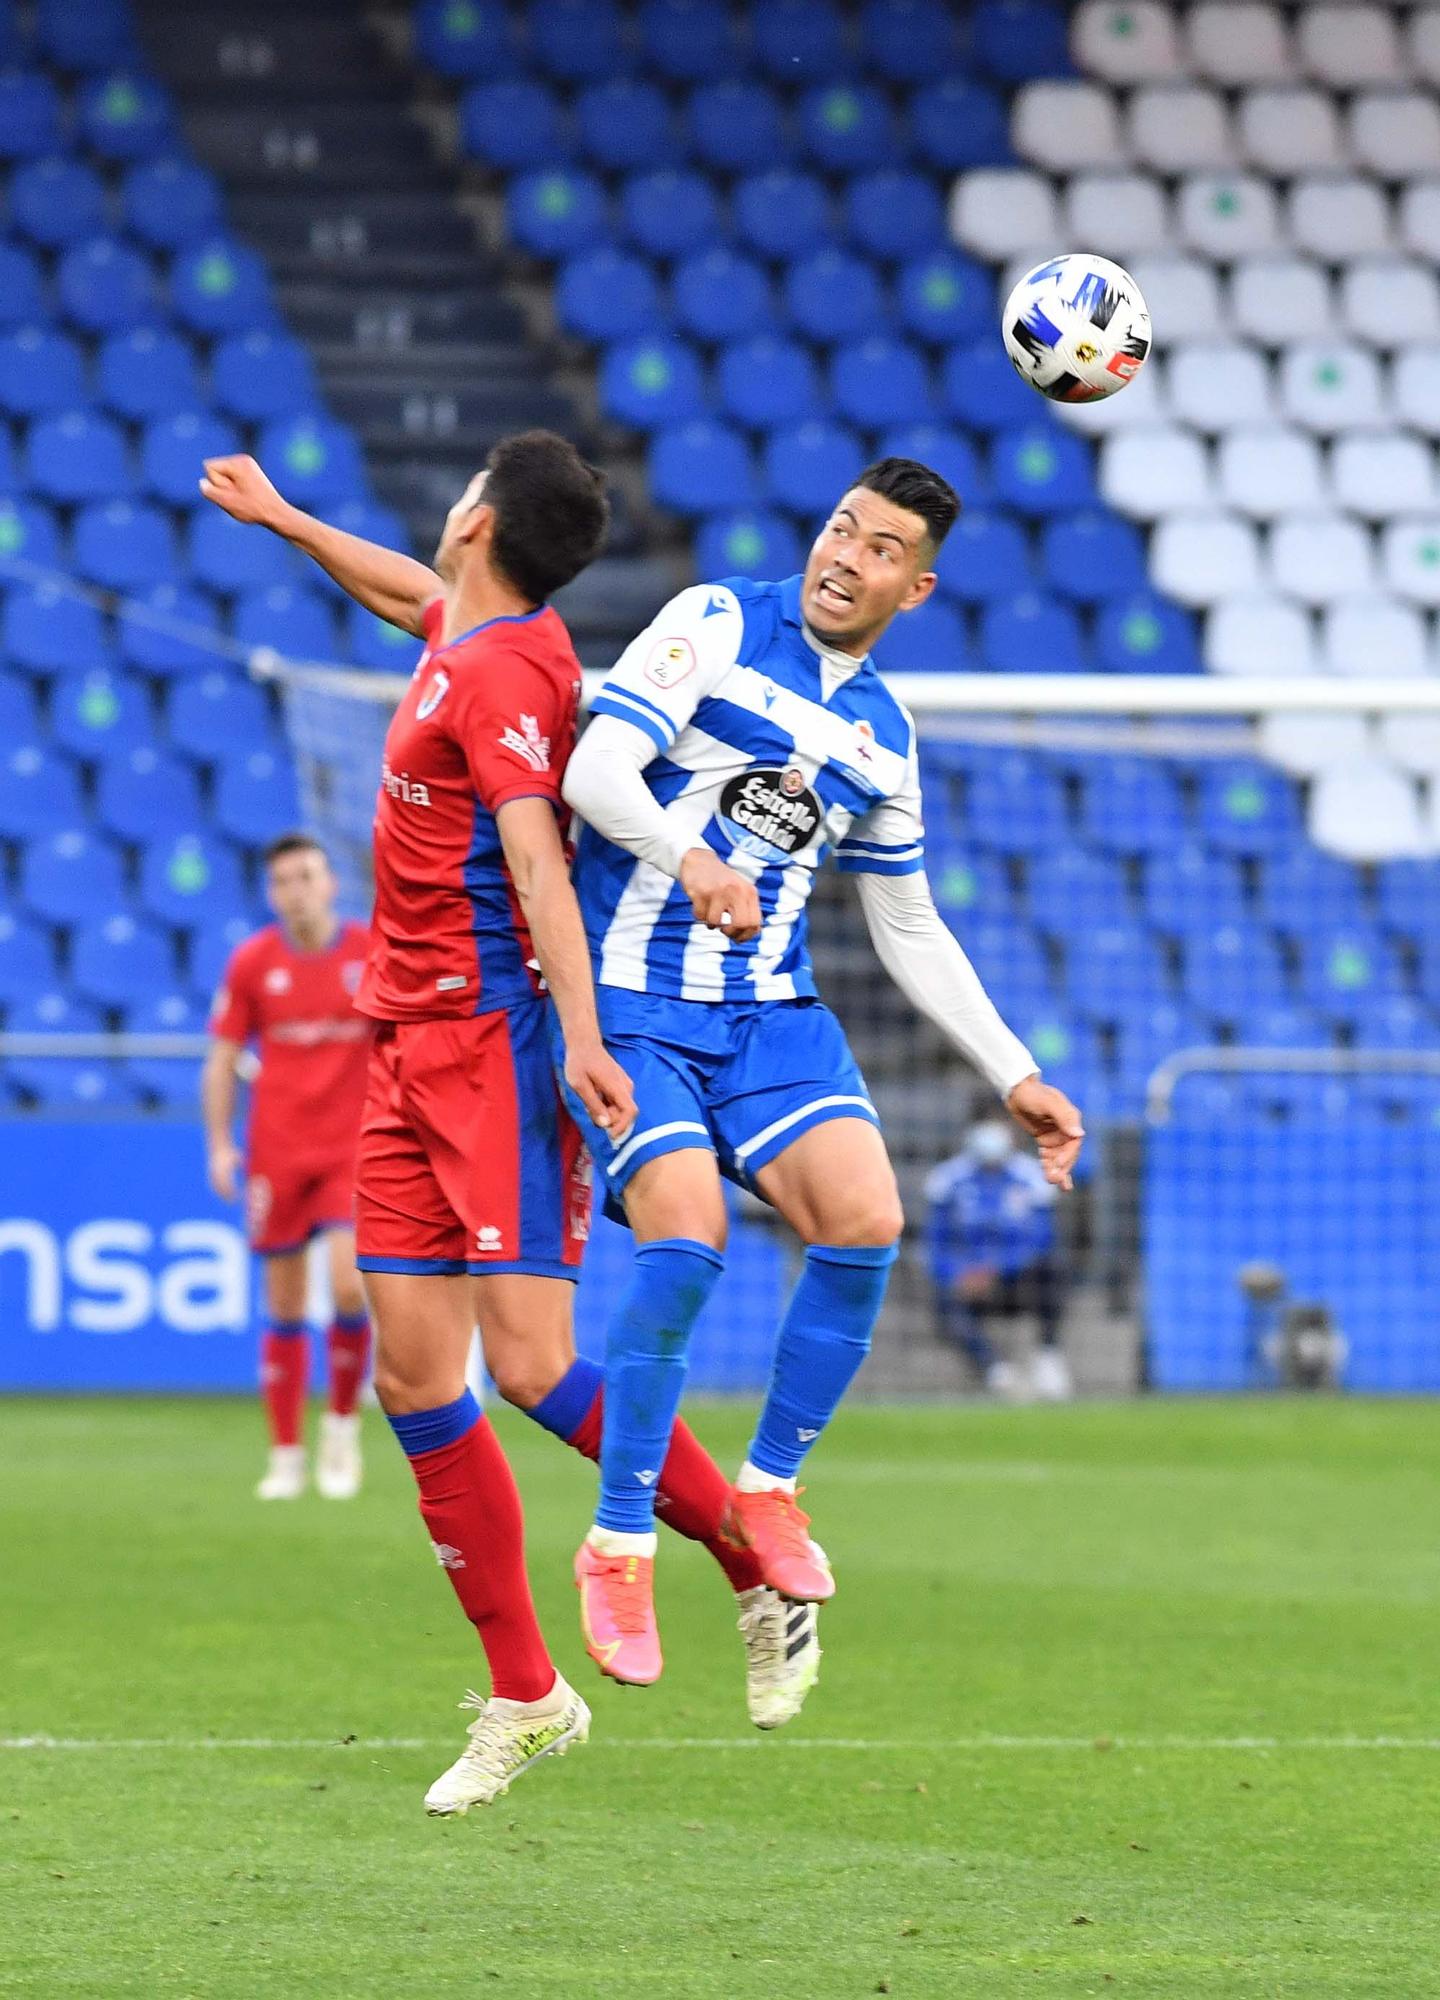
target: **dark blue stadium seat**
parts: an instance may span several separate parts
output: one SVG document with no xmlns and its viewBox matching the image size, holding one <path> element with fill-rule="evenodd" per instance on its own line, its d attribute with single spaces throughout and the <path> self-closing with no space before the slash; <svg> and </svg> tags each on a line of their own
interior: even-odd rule
<svg viewBox="0 0 1440 2000">
<path fill-rule="evenodd" d="M 774 312 L 768 278 L 759 264 L 720 245 L 684 258 L 674 273 L 672 289 L 674 315 L 681 331 L 710 346 L 773 329 Z"/>
<path fill-rule="evenodd" d="M 1143 590 L 1146 579 L 1144 542 L 1134 524 L 1102 511 L 1063 512 L 1045 523 L 1040 545 L 1042 569 L 1047 585 L 1079 603 L 1090 605 Z"/>
<path fill-rule="evenodd" d="M 297 560 L 287 545 L 274 536 L 257 534 L 207 503 L 195 509 L 189 533 L 189 564 L 195 580 L 221 593 L 228 594 L 293 581 L 298 570 Z"/>
<path fill-rule="evenodd" d="M 1234 759 L 1206 767 L 1199 776 L 1200 828 L 1206 840 L 1215 848 L 1241 855 L 1266 856 L 1300 839 L 1303 829 L 1294 783 L 1263 764 Z"/>
<path fill-rule="evenodd" d="M 1203 671 L 1192 617 L 1186 611 L 1149 592 L 1143 591 L 1102 605 L 1092 634 L 1096 667 L 1106 672 L 1193 673 Z"/>
<path fill-rule="evenodd" d="M 64 504 L 123 497 L 133 490 L 134 483 L 124 432 L 109 419 L 90 409 L 77 408 L 37 420 L 29 431 L 25 455 L 27 482 L 37 494 Z"/>
<path fill-rule="evenodd" d="M 1015 901 L 1006 866 L 998 857 L 947 846 L 942 843 L 928 843 L 927 848 L 927 869 L 938 907 L 961 936 L 970 922 L 1016 919 Z"/>
<path fill-rule="evenodd" d="M 159 922 L 179 928 L 190 928 L 211 918 L 215 911 L 239 906 L 248 898 L 241 865 L 231 850 L 215 840 L 200 836 L 184 835 L 173 841 L 160 841 L 141 849 L 139 891 L 144 910 Z"/>
<path fill-rule="evenodd" d="M 556 165 L 523 174 L 510 185 L 506 200 L 507 232 L 516 245 L 543 259 L 561 259 L 591 247 L 607 235 L 608 210 L 604 189 L 595 176 Z"/>
<path fill-rule="evenodd" d="M 1026 861 L 1026 901 L 1031 918 L 1042 930 L 1062 938 L 1088 928 L 1133 924 L 1134 913 L 1122 868 L 1113 860 L 1073 845 L 1037 852 Z"/>
<path fill-rule="evenodd" d="M 883 433 L 876 448 L 876 457 L 897 456 L 915 458 L 937 472 L 953 486 L 966 508 L 988 500 L 988 478 L 977 455 L 967 438 L 954 429 L 926 422 L 897 426 Z"/>
<path fill-rule="evenodd" d="M 176 538 L 169 516 L 156 507 L 121 500 L 93 504 L 78 510 L 73 529 L 73 563 L 80 577 L 109 589 L 126 592 L 146 589 L 172 576 L 176 562 Z"/>
<path fill-rule="evenodd" d="M 105 1025 L 103 1011 L 65 988 L 62 983 L 30 994 L 9 1013 L 8 1024 L 13 1031 L 30 1034 L 91 1033 L 102 1031 Z"/>
<path fill-rule="evenodd" d="M 89 72 L 111 69 L 133 61 L 136 53 L 128 0 L 38 0 L 34 25 L 36 52 L 47 62 L 66 72 Z"/>
<path fill-rule="evenodd" d="M 55 276 L 58 302 L 65 317 L 87 334 L 104 335 L 154 323 L 160 310 L 154 272 L 147 258 L 114 236 L 100 235 L 84 239 L 63 251 Z"/>
<path fill-rule="evenodd" d="M 317 510 L 323 519 L 344 531 L 406 553 L 410 551 L 410 534 L 402 518 L 393 510 L 367 497 L 353 496 L 337 504 Z M 326 574 L 307 563 L 301 573 L 307 585 L 345 596 Z"/>
<path fill-rule="evenodd" d="M 997 90 L 953 74 L 927 84 L 916 91 L 909 106 L 909 128 L 916 149 L 929 168 L 948 176 L 971 168 L 1006 165 L 1011 159 L 1008 118 L 1004 98 Z"/>
<path fill-rule="evenodd" d="M 257 456 L 276 476 L 289 499 L 308 508 L 337 503 L 365 485 L 364 465 L 355 435 L 348 427 L 314 411 L 281 418 L 263 427 L 258 437 Z"/>
<path fill-rule="evenodd" d="M 1348 927 L 1339 922 L 1322 928 L 1314 926 L 1299 941 L 1299 991 L 1302 999 L 1328 1019 L 1348 1024 L 1358 1021 L 1380 999 L 1404 997 L 1404 986 L 1391 944 L 1377 928 L 1359 924 Z"/>
<path fill-rule="evenodd" d="M 920 353 L 911 345 L 877 333 L 838 349 L 831 370 L 831 389 L 838 412 L 862 430 L 923 421 L 932 412 L 932 391 L 928 372 Z"/>
<path fill-rule="evenodd" d="M 1210 1024 L 1187 1002 L 1169 1002 L 1158 1005 L 1148 1002 L 1133 1007 L 1125 1006 L 1116 1023 L 1115 1034 L 1118 1076 L 1121 1088 L 1119 1108 L 1124 1115 L 1136 1116 L 1143 1110 L 1146 1084 L 1159 1064 L 1183 1050 L 1209 1047 L 1215 1040 Z"/>
<path fill-rule="evenodd" d="M 112 1060 L 79 1058 L 11 1058 L 4 1067 L 4 1081 L 41 1110 L 92 1114 L 97 1111 L 134 1109 L 139 1101 L 125 1066 Z"/>
<path fill-rule="evenodd" d="M 974 56 L 979 66 L 1004 83 L 1012 84 L 1039 77 L 1063 75 L 1070 73 L 1066 8 L 1057 0 L 981 0 L 974 10 L 972 30 Z"/>
<path fill-rule="evenodd" d="M 657 504 L 682 515 L 697 516 L 749 507 L 755 498 L 755 478 L 748 445 L 743 435 L 730 425 L 710 418 L 699 418 L 660 431 L 652 442 L 648 463 L 650 493 Z"/>
<path fill-rule="evenodd" d="M 822 170 L 837 174 L 858 173 L 892 164 L 897 154 L 897 139 L 891 109 L 884 95 L 872 85 L 841 83 L 818 87 L 804 94 L 798 107 L 799 128 L 807 152 Z"/>
<path fill-rule="evenodd" d="M 39 264 L 33 254 L 19 245 L 4 243 L 0 245 L 0 325 L 15 326 L 33 323 L 45 317 L 45 308 Z"/>
<path fill-rule="evenodd" d="M 1382 864 L 1376 871 L 1376 898 L 1381 921 L 1394 931 L 1423 937 L 1440 933 L 1440 863 L 1435 860 L 1399 859 Z"/>
<path fill-rule="evenodd" d="M 130 168 L 121 185 L 121 215 L 128 232 L 150 247 L 164 251 L 178 250 L 213 235 L 223 221 L 219 188 L 208 173 L 183 156 L 163 155 Z"/>
<path fill-rule="evenodd" d="M 860 44 L 866 72 L 901 84 L 946 75 L 958 65 L 960 57 L 957 11 L 942 0 L 867 0 L 860 19 Z"/>
<path fill-rule="evenodd" d="M 294 825 L 301 818 L 293 764 L 289 756 L 264 749 L 224 763 L 219 770 L 215 787 L 214 820 L 221 832 L 244 845 L 259 847 Z"/>
<path fill-rule="evenodd" d="M 703 80 L 731 72 L 739 63 L 734 19 L 728 9 L 715 6 L 712 0 L 645 0 L 637 20 L 646 66 L 669 80 L 680 82 Z"/>
<path fill-rule="evenodd" d="M 1049 959 L 1035 934 L 1020 921 L 989 921 L 982 910 L 977 920 L 956 927 L 961 943 L 987 989 L 1005 1015 L 1012 1018 L 1026 1011 L 1055 1007 L 1055 978 Z"/>
<path fill-rule="evenodd" d="M 98 357 L 97 384 L 101 400 L 112 410 L 130 421 L 143 421 L 196 405 L 202 399 L 192 348 L 172 332 L 148 325 L 114 335 L 102 344 Z"/>
<path fill-rule="evenodd" d="M 203 912 L 190 934 L 187 953 L 190 985 L 198 992 L 209 995 L 218 987 L 235 947 L 246 939 L 266 918 L 243 911 L 221 918 Z"/>
<path fill-rule="evenodd" d="M 695 156 L 705 167 L 723 174 L 761 173 L 782 164 L 787 155 L 781 106 L 774 92 L 758 81 L 729 78 L 704 84 L 692 93 L 686 112 L 686 132 Z"/>
<path fill-rule="evenodd" d="M 994 311 L 993 277 L 973 260 L 954 251 L 940 250 L 911 258 L 899 271 L 896 295 L 898 316 L 905 330 L 931 346 L 945 346 L 974 339 L 987 329 Z"/>
<path fill-rule="evenodd" d="M 845 191 L 844 210 L 847 232 L 861 249 L 883 262 L 892 264 L 939 251 L 945 239 L 944 211 L 934 182 L 916 173 L 893 168 L 883 168 L 851 179 Z M 993 314 L 993 283 L 991 279 L 989 304 Z"/>
<path fill-rule="evenodd" d="M 8 427 L 0 422 L 0 489 L 13 488 L 20 484 L 16 460 L 16 456 Z"/>
<path fill-rule="evenodd" d="M 78 775 L 71 763 L 33 740 L 0 750 L 0 839 L 27 841 L 60 825 L 84 822 L 86 809 Z"/>
<path fill-rule="evenodd" d="M 126 1068 L 130 1082 L 154 1108 L 164 1113 L 193 1116 L 199 1092 L 199 1065 L 195 1058 L 142 1057 L 129 1059 Z M 160 1034 L 197 1034 L 205 1029 L 205 1014 L 188 995 L 174 991 L 136 1007 L 120 1009 L 128 1032 Z"/>
<path fill-rule="evenodd" d="M 55 569 L 60 563 L 60 538 L 55 516 L 51 509 L 36 501 L 7 498 L 0 499 L 0 577 L 12 574 L 28 575 L 28 565 Z"/>
<path fill-rule="evenodd" d="M 744 178 L 736 184 L 732 205 L 733 223 L 742 242 L 768 260 L 785 262 L 810 252 L 834 233 L 830 199 L 819 177 L 785 168 Z"/>
<path fill-rule="evenodd" d="M 680 150 L 670 106 L 664 94 L 650 82 L 616 76 L 581 92 L 574 109 L 582 149 L 589 160 L 602 171 L 623 172 L 676 162 Z"/>
<path fill-rule="evenodd" d="M 108 833 L 128 843 L 144 843 L 196 832 L 206 824 L 207 816 L 198 776 L 191 764 L 147 744 L 103 764 L 98 773 L 96 788 L 96 814 Z"/>
<path fill-rule="evenodd" d="M 8 1009 L 60 981 L 58 958 L 52 934 L 48 929 L 7 908 L 0 907 L 0 1007 Z"/>
<path fill-rule="evenodd" d="M 29 682 L 18 674 L 0 671 L 0 743 L 28 743 L 41 734 L 40 712 L 35 690 Z"/>
<path fill-rule="evenodd" d="M 720 231 L 719 209 L 713 185 L 704 176 L 690 171 L 663 168 L 626 177 L 620 198 L 620 218 L 624 236 L 653 257 L 664 259 L 678 258 L 710 246 Z"/>
<path fill-rule="evenodd" d="M 79 91 L 75 109 L 77 131 L 88 150 L 103 160 L 118 162 L 144 161 L 166 150 L 174 144 L 174 120 L 169 98 L 160 86 L 138 72 L 119 72 L 97 78 Z"/>
<path fill-rule="evenodd" d="M 1029 547 L 1022 529 L 1010 515 L 982 510 L 968 510 L 960 516 L 935 560 L 942 590 L 965 603 L 982 603 L 998 598 L 1007 598 L 1029 589 L 1033 580 Z"/>
<path fill-rule="evenodd" d="M 72 340 L 48 327 L 33 325 L 0 334 L 0 407 L 14 415 L 28 417 L 69 409 L 87 401 L 81 352 Z"/>
<path fill-rule="evenodd" d="M 43 676 L 67 670 L 99 671 L 113 665 L 113 654 L 100 612 L 87 602 L 57 584 L 43 583 L 17 586 L 6 594 L 0 618 L 0 646 L 9 662 Z"/>
<path fill-rule="evenodd" d="M 1413 1051 L 1434 1050 L 1440 1043 L 1440 1022 L 1433 1011 L 1420 1000 L 1399 995 L 1372 1001 L 1355 1021 L 1353 1039 L 1356 1047 L 1371 1050 Z"/>
<path fill-rule="evenodd" d="M 271 324 L 275 313 L 268 274 L 261 258 L 219 234 L 207 237 L 180 252 L 171 267 L 170 292 L 172 308 L 180 321 L 195 331 L 213 338 Z"/>
<path fill-rule="evenodd" d="M 847 251 L 827 245 L 789 266 L 784 285 L 784 301 L 789 317 L 806 337 L 820 346 L 832 346 L 879 331 L 889 319 L 885 295 L 873 266 Z"/>
<path fill-rule="evenodd" d="M 967 778 L 965 822 L 973 839 L 992 852 L 1019 855 L 1034 855 L 1072 838 L 1061 779 L 1053 766 L 1031 755 L 1003 753 L 988 755 Z"/>
<path fill-rule="evenodd" d="M 261 689 L 235 672 L 213 669 L 204 674 L 177 682 L 171 689 L 167 711 L 168 732 L 175 749 L 202 761 L 221 761 L 254 749 L 270 747 L 274 735 L 270 704 Z"/>
<path fill-rule="evenodd" d="M 567 161 L 574 147 L 561 99 L 555 90 L 531 76 L 513 76 L 484 81 L 467 91 L 459 106 L 460 142 L 464 154 L 506 173 L 552 168 Z"/>
<path fill-rule="evenodd" d="M 357 666 L 385 672 L 408 672 L 413 668 L 421 650 L 420 642 L 411 634 L 357 605 L 350 605 L 346 613 L 344 650 L 347 658 Z"/>
<path fill-rule="evenodd" d="M 700 414 L 705 402 L 703 375 L 698 357 L 689 345 L 663 334 L 620 343 L 609 349 L 602 362 L 598 383 L 600 403 L 606 415 L 635 429 L 648 430 L 684 423 Z"/>
<path fill-rule="evenodd" d="M 337 658 L 337 639 L 335 621 L 330 602 L 318 591 L 295 585 L 276 585 L 263 590 L 244 593 L 237 602 L 232 623 L 233 636 L 239 644 L 252 648 L 269 648 L 292 659 L 325 662 Z"/>
<path fill-rule="evenodd" d="M 1258 923 L 1241 921 L 1206 930 L 1188 930 L 1182 941 L 1184 964 L 1183 990 L 1192 1004 L 1218 1021 L 1233 1023 L 1262 1009 L 1289 1004 L 1291 997 L 1282 959 L 1270 933 Z"/>
<path fill-rule="evenodd" d="M 174 506 L 185 507 L 196 503 L 203 460 L 242 449 L 241 435 L 229 420 L 206 410 L 182 409 L 175 414 L 159 417 L 146 426 L 141 439 L 140 478 L 143 489 Z"/>
<path fill-rule="evenodd" d="M 44 922 L 70 924 L 110 914 L 127 902 L 125 875 L 120 855 L 108 842 L 75 826 L 29 841 L 22 854 L 19 873 L 21 893 L 28 909 Z"/>
<path fill-rule="evenodd" d="M 103 229 L 106 217 L 106 194 L 103 179 L 84 162 L 63 153 L 52 153 L 16 168 L 9 185 L 9 208 L 13 225 L 31 240 L 48 249 L 57 249 Z"/>
<path fill-rule="evenodd" d="M 972 429 L 991 432 L 1034 423 L 1037 411 L 1035 392 L 1025 385 L 1012 367 L 1001 342 L 993 337 L 959 345 L 948 353 L 941 372 L 941 401 L 945 413 Z"/>
<path fill-rule="evenodd" d="M 63 145 L 62 105 L 59 94 L 51 79 L 37 71 L 14 69 L 0 72 L 0 157 L 11 160 L 32 160 L 60 149 Z"/>
<path fill-rule="evenodd" d="M 445 77 L 460 78 L 504 76 L 510 74 L 519 62 L 512 14 L 499 0 L 468 0 L 458 7 L 453 0 L 423 0 L 416 11 L 414 25 L 416 51 L 429 66 Z"/>
<path fill-rule="evenodd" d="M 865 466 L 867 455 L 860 437 L 844 426 L 813 418 L 801 424 L 773 431 L 766 440 L 763 458 L 763 481 L 768 498 L 808 521 L 826 514 Z"/>
<path fill-rule="evenodd" d="M 1213 853 L 1198 840 L 1186 839 L 1151 851 L 1146 857 L 1142 885 L 1142 906 L 1147 920 L 1158 929 L 1174 933 L 1191 930 L 1206 931 L 1248 920 L 1250 913 L 1237 863 L 1230 855 Z"/>
<path fill-rule="evenodd" d="M 985 606 L 980 620 L 979 649 L 985 668 L 1004 673 L 1076 673 L 1087 671 L 1090 664 L 1085 639 L 1075 612 L 1061 601 L 1033 590 L 1024 590 L 1015 596 L 993 600 Z"/>
<path fill-rule="evenodd" d="M 89 761 L 103 761 L 123 754 L 152 740 L 156 729 L 145 685 L 129 674 L 108 672 L 72 673 L 58 675 L 50 695 L 50 728 L 57 746 Z"/>
<path fill-rule="evenodd" d="M 214 651 L 196 642 L 195 634 L 217 631 L 221 623 L 220 609 L 212 597 L 192 587 L 163 583 L 127 601 L 118 618 L 118 636 L 121 654 L 126 663 L 149 674 L 167 677 L 202 670 L 214 664 Z"/>
<path fill-rule="evenodd" d="M 715 514 L 701 525 L 695 544 L 696 567 L 701 576 L 744 575 L 765 579 L 787 576 L 797 571 L 803 563 L 803 550 L 793 528 L 784 517 L 769 513 L 748 511 Z"/>
<path fill-rule="evenodd" d="M 815 365 L 809 350 L 797 343 L 767 333 L 729 345 L 721 352 L 716 373 L 716 383 L 720 405 L 742 423 L 756 430 L 798 424 L 818 412 L 822 399 Z"/>
<path fill-rule="evenodd" d="M 953 672 L 974 670 L 975 664 L 963 619 L 953 606 L 934 596 L 919 606 L 897 618 L 873 650 L 876 663 L 886 672 L 911 671 Z"/>
<path fill-rule="evenodd" d="M 665 320 L 658 287 L 650 267 L 639 258 L 606 245 L 583 253 L 567 261 L 559 275 L 553 296 L 559 324 L 575 336 L 599 345 L 660 332 Z"/>
<path fill-rule="evenodd" d="M 217 344 L 210 360 L 213 397 L 221 409 L 242 422 L 257 423 L 288 417 L 315 405 L 316 387 L 313 367 L 305 348 L 287 334 L 258 330 L 234 336 Z M 187 408 L 195 399 L 177 395 L 173 407 Z"/>
<path fill-rule="evenodd" d="M 1157 940 L 1140 926 L 1125 922 L 1090 926 L 1071 932 L 1065 941 L 1066 985 L 1072 1006 L 1086 1019 L 1113 1024 L 1133 1014 L 1138 1007 L 1158 1007 L 1175 997 L 1172 981 Z"/>
<path fill-rule="evenodd" d="M 130 1008 L 174 980 L 176 970 L 173 943 L 160 932 L 124 913 L 82 923 L 73 933 L 70 948 L 70 979 L 79 996 L 106 1009 Z"/>
<path fill-rule="evenodd" d="M 754 52 L 762 70 L 777 82 L 789 86 L 830 81 L 842 76 L 852 65 L 840 10 L 828 0 L 766 0 L 750 12 Z"/>
<path fill-rule="evenodd" d="M 1033 516 L 1068 515 L 1094 501 L 1094 481 L 1090 448 L 1086 441 L 1050 423 L 1033 423 L 1021 429 L 1004 431 L 993 441 L 990 458 L 991 483 L 998 497 L 1016 511 Z"/>
<path fill-rule="evenodd" d="M 544 71 L 567 82 L 588 82 L 616 75 L 625 60 L 626 48 L 620 13 L 610 0 L 546 0 L 545 6 L 529 10 L 527 21 L 531 51 Z"/>
<path fill-rule="evenodd" d="M 1186 831 L 1186 817 L 1182 798 L 1172 768 L 1156 758 L 1108 755 L 1091 758 L 1077 755 L 1066 758 L 1067 765 L 1081 777 L 1080 824 L 1087 838 L 1101 851 L 1130 856 L 1170 853 Z"/>
<path fill-rule="evenodd" d="M 1365 926 L 1370 922 L 1363 878 L 1355 865 L 1324 853 L 1305 841 L 1267 856 L 1259 872 L 1259 915 L 1277 929 L 1298 936 L 1322 926 Z"/>
</svg>

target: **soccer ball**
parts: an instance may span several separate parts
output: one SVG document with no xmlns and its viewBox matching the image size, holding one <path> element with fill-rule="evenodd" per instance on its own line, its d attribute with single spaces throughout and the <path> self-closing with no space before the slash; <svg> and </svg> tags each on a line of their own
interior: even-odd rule
<svg viewBox="0 0 1440 2000">
<path fill-rule="evenodd" d="M 1142 367 L 1151 346 L 1151 318 L 1136 281 L 1119 265 L 1099 256 L 1073 254 L 1053 258 L 1029 271 L 1013 288 L 1003 309 L 1002 332 L 1006 349 L 1017 372 L 1044 396 L 1057 402 L 1086 403 L 1104 399 L 1125 386 Z"/>
</svg>

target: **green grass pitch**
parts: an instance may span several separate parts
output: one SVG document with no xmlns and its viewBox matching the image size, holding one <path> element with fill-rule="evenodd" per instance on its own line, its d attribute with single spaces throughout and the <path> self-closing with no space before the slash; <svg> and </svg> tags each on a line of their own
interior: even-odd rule
<svg viewBox="0 0 1440 2000">
<path fill-rule="evenodd" d="M 448 1824 L 422 1816 L 423 1788 L 462 1745 L 456 1702 L 477 1669 L 469 1635 L 427 1550 L 402 1462 L 377 1417 L 369 1420 L 370 1484 L 359 1503 L 260 1507 L 248 1496 L 260 1459 L 257 1413 L 234 1404 L 12 1402 L 0 1417 L 0 1985 L 5 1996 L 196 1996 L 196 2000 L 387 2000 L 402 1993 L 595 2000 L 866 1996 L 1418 1996 L 1440 1994 L 1440 1600 L 1437 1418 L 1431 1407 L 1311 1401 L 1023 1409 L 852 1407 L 814 1458 L 809 1497 L 839 1578 L 821 1683 L 799 1723 L 768 1739 L 748 1727 L 729 1596 L 704 1554 L 666 1538 L 659 1585 L 667 1677 L 650 1692 L 602 1685 L 581 1656 L 568 1565 L 592 1496 L 590 1469 L 508 1412 L 498 1418 L 526 1495 L 536 1592 L 557 1656 L 596 1710 L 591 1747 L 534 1771 L 497 1807 Z M 729 1464 L 745 1440 L 745 1410 L 701 1405 L 696 1424 Z"/>
</svg>

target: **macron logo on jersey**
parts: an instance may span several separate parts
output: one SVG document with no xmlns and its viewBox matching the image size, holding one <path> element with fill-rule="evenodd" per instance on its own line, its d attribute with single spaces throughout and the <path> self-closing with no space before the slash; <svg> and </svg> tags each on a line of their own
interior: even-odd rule
<svg viewBox="0 0 1440 2000">
<path fill-rule="evenodd" d="M 497 740 L 500 746 L 519 757 L 538 773 L 550 769 L 550 738 L 541 734 L 537 718 L 521 713 L 519 730 L 508 725 Z"/>
</svg>

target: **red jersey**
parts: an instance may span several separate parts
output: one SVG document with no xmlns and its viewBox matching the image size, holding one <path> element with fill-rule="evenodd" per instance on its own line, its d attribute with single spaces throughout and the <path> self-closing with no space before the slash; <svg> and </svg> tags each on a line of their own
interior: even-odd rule
<svg viewBox="0 0 1440 2000">
<path fill-rule="evenodd" d="M 266 1173 L 277 1165 L 322 1167 L 348 1160 L 354 1151 L 365 1091 L 372 1027 L 355 1009 L 354 998 L 362 977 L 369 939 L 365 925 L 345 920 L 328 948 L 311 952 L 295 947 L 279 924 L 265 927 L 235 949 L 213 1002 L 210 1025 L 215 1036 L 258 1046 L 261 1067 L 252 1092 L 247 1146 L 250 1162 Z"/>
<path fill-rule="evenodd" d="M 367 1015 L 393 1021 L 475 1016 L 531 999 L 542 990 L 531 938 L 504 860 L 495 814 L 510 800 L 531 796 L 547 798 L 562 815 L 561 780 L 575 741 L 581 674 L 564 622 L 551 608 L 490 620 L 444 645 L 438 642 L 444 607 L 438 600 L 424 614 L 427 647 L 388 730 L 374 825 L 375 897 L 369 958 L 356 1005 Z"/>
</svg>

